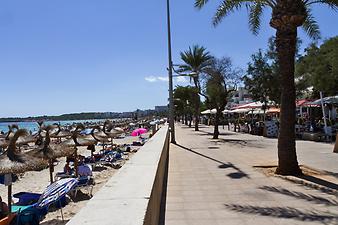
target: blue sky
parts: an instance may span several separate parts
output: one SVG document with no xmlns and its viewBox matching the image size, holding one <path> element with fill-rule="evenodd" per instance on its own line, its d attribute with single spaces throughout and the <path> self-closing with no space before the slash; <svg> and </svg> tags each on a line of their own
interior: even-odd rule
<svg viewBox="0 0 338 225">
<path fill-rule="evenodd" d="M 167 52 L 165 0 L 147 0 L 138 5 L 132 0 L 115 1 L 109 0 L 0 0 L 0 87 L 2 100 L 0 111 L 0 117 L 38 115 L 55 115 L 74 112 L 107 111 L 130 111 L 139 108 L 144 109 L 167 104 Z M 210 23 L 218 1 L 213 1 L 201 11 L 194 9 L 194 0 L 172 0 L 172 34 L 174 63 L 180 63 L 179 52 L 194 44 L 204 45 L 215 57 L 228 56 L 232 58 L 235 65 L 244 69 L 252 54 L 260 48 L 266 48 L 268 38 L 274 34 L 274 30 L 268 26 L 270 12 L 266 12 L 262 21 L 262 29 L 258 36 L 252 35 L 248 30 L 246 10 L 227 18 L 215 29 Z M 314 14 L 318 21 L 324 38 L 338 35 L 338 14 L 324 7 L 314 7 Z M 310 42 L 301 31 L 300 36 L 306 45 Z M 181 78 L 175 84 L 187 84 Z"/>
</svg>

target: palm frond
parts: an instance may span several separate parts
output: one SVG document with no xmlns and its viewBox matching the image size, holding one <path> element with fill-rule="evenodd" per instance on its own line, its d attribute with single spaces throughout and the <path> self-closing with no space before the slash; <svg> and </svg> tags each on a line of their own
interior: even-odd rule
<svg viewBox="0 0 338 225">
<path fill-rule="evenodd" d="M 307 15 L 305 20 L 302 26 L 302 27 L 308 35 L 311 38 L 315 40 L 321 39 L 320 38 L 320 31 L 318 23 L 315 20 L 313 16 L 310 8 L 308 6 L 307 8 Z"/>
<path fill-rule="evenodd" d="M 305 0 L 305 4 L 307 5 L 316 4 L 324 4 L 328 6 L 332 9 L 336 11 L 338 11 L 338 0 Z"/>
<path fill-rule="evenodd" d="M 182 61 L 186 64 L 180 66 L 180 71 L 183 72 L 201 72 L 202 69 L 209 64 L 212 57 L 208 51 L 203 46 L 195 45 L 191 47 L 190 46 L 188 50 L 180 53 Z"/>
<path fill-rule="evenodd" d="M 217 9 L 215 15 L 213 19 L 213 25 L 215 26 L 219 24 L 222 20 L 222 19 L 230 14 L 230 13 L 240 9 L 245 5 L 247 5 L 244 3 L 249 1 L 239 0 L 233 0 L 231 1 L 227 0 L 223 0 Z"/>
<path fill-rule="evenodd" d="M 252 34 L 257 35 L 260 27 L 261 22 L 261 18 L 263 10 L 263 7 L 261 3 L 260 2 L 254 3 L 256 4 L 251 5 L 249 13 L 249 24 L 250 30 L 254 33 Z"/>
<path fill-rule="evenodd" d="M 199 9 L 200 9 L 210 0 L 196 0 L 195 3 L 195 7 Z"/>
</svg>

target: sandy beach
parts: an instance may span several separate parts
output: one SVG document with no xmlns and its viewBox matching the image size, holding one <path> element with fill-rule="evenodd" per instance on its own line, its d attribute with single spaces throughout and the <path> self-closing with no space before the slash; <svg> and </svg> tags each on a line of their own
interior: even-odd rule
<svg viewBox="0 0 338 225">
<path fill-rule="evenodd" d="M 74 201 L 68 198 L 68 204 L 62 209 L 63 215 L 63 221 L 62 218 L 61 210 L 52 210 L 47 214 L 45 218 L 40 224 L 45 225 L 58 225 L 65 224 L 88 202 L 90 198 L 87 194 L 86 190 L 84 190 L 83 193 L 78 193 L 76 198 Z M 42 193 L 49 184 L 49 169 L 47 169 L 37 172 L 33 171 L 29 172 L 19 175 L 19 179 L 13 185 L 13 194 L 20 192 L 27 192 Z M 108 166 L 103 167 L 98 167 L 93 170 L 93 175 L 95 183 L 92 194 L 94 195 L 116 172 L 118 170 Z M 114 139 L 114 144 L 130 144 L 134 141 L 139 141 L 138 137 L 131 137 L 127 137 L 122 139 Z M 65 164 L 66 158 L 64 157 L 58 159 L 58 162 L 53 171 L 58 172 L 62 171 Z M 7 187 L 0 185 L 0 195 L 4 200 L 7 199 Z M 85 148 L 87 147 L 78 147 L 78 153 L 85 156 L 90 156 L 90 151 Z M 97 145 L 96 149 L 99 150 L 103 147 Z M 129 158 L 132 157 L 133 153 L 129 153 Z M 14 201 L 17 199 L 13 199 Z"/>
</svg>

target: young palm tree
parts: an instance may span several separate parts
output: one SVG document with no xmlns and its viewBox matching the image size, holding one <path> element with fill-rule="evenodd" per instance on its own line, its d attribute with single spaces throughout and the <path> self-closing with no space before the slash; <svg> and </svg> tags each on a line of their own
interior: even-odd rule
<svg viewBox="0 0 338 225">
<path fill-rule="evenodd" d="M 318 3 L 327 6 L 334 10 L 338 10 L 338 0 L 222 0 L 217 10 L 212 23 L 216 25 L 220 23 L 224 17 L 231 13 L 244 7 L 248 8 L 249 18 L 249 25 L 252 32 L 257 35 L 260 25 L 260 19 L 264 9 L 267 8 L 272 8 L 272 16 L 270 22 L 270 26 L 276 29 L 276 38 L 275 42 L 279 67 L 279 74 L 281 82 L 281 87 L 282 91 L 281 96 L 280 132 L 278 140 L 278 155 L 279 161 L 276 173 L 284 175 L 297 175 L 302 173 L 297 160 L 295 140 L 295 101 L 296 97 L 295 93 L 294 72 L 295 57 L 297 38 L 297 31 L 298 27 L 303 27 L 309 36 L 316 39 L 319 38 L 319 28 L 311 12 L 311 5 Z M 195 0 L 195 7 L 201 8 L 210 0 Z"/>
<path fill-rule="evenodd" d="M 187 72 L 195 74 L 191 77 L 191 80 L 194 84 L 200 95 L 203 95 L 201 91 L 200 79 L 200 75 L 210 64 L 213 57 L 211 56 L 209 52 L 207 52 L 205 48 L 201 46 L 195 45 L 191 47 L 189 47 L 189 50 L 180 53 L 181 57 L 185 64 L 181 65 L 180 66 L 180 72 Z M 197 105 L 196 103 L 194 115 L 195 119 L 195 131 L 199 131 L 198 123 L 199 125 L 200 104 L 200 100 Z"/>
</svg>

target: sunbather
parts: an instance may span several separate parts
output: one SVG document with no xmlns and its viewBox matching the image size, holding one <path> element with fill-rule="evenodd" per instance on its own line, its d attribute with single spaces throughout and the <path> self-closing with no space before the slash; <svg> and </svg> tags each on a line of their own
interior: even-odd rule
<svg viewBox="0 0 338 225">
<path fill-rule="evenodd" d="M 79 166 L 78 167 L 78 174 L 80 177 L 85 176 L 92 176 L 92 170 L 90 166 L 86 164 L 82 163 L 84 164 L 82 164 Z"/>
<path fill-rule="evenodd" d="M 0 220 L 4 218 L 8 215 L 9 211 L 7 204 L 4 202 L 3 203 L 2 199 L 0 195 Z"/>
<path fill-rule="evenodd" d="M 66 173 L 68 175 L 72 173 L 72 170 L 69 164 L 69 161 L 67 161 L 64 167 L 64 173 Z"/>
</svg>

